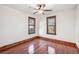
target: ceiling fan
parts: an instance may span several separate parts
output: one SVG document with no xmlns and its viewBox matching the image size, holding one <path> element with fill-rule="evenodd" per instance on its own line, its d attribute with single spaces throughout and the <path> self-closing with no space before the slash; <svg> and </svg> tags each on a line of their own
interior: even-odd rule
<svg viewBox="0 0 79 59">
<path fill-rule="evenodd" d="M 45 8 L 47 6 L 44 4 L 37 4 L 35 8 L 32 8 L 37 11 L 32 14 L 34 14 L 39 13 L 44 15 L 45 13 L 43 12 L 53 11 Z"/>
</svg>

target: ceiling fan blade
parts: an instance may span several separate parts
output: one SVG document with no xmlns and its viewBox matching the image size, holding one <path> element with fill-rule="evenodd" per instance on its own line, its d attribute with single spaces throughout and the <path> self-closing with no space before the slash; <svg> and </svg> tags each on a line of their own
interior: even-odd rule
<svg viewBox="0 0 79 59">
<path fill-rule="evenodd" d="M 43 10 L 46 11 L 53 11 L 51 10 Z"/>
<path fill-rule="evenodd" d="M 32 13 L 35 14 L 39 12 L 37 12 Z"/>
</svg>

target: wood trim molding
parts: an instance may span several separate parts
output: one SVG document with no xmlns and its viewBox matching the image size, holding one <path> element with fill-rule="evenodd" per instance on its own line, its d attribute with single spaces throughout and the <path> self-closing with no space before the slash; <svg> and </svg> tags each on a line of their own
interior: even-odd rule
<svg viewBox="0 0 79 59">
<path fill-rule="evenodd" d="M 76 44 L 76 43 L 69 42 L 60 40 L 48 38 L 44 37 L 39 37 L 43 40 L 51 41 L 51 42 L 63 45 L 69 46 L 74 48 L 78 48 Z"/>
<path fill-rule="evenodd" d="M 55 39 L 48 38 L 44 37 L 37 36 L 27 39 L 17 42 L 16 42 L 12 44 L 7 45 L 2 47 L 0 47 L 0 52 L 4 51 L 11 48 L 19 45 L 33 40 L 36 39 L 40 38 L 40 39 L 52 42 L 53 43 L 55 43 L 68 46 L 75 48 L 77 48 L 79 52 L 79 50 L 77 46 L 75 43 L 63 41 Z"/>
<path fill-rule="evenodd" d="M 17 42 L 7 45 L 6 45 L 2 47 L 0 47 L 0 52 L 4 51 L 11 48 L 24 43 L 31 41 L 34 39 L 40 38 L 38 37 L 40 36 L 37 36 L 27 39 Z"/>
</svg>

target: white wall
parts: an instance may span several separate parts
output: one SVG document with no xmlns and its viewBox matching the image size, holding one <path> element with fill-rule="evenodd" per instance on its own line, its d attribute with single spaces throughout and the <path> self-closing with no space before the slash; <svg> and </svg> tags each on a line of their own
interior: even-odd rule
<svg viewBox="0 0 79 59">
<path fill-rule="evenodd" d="M 75 28 L 76 28 L 75 31 L 75 37 L 78 48 L 79 48 L 79 4 L 76 9 L 76 17 Z"/>
<path fill-rule="evenodd" d="M 45 37 L 52 38 L 55 39 L 53 38 L 60 40 L 71 42 L 75 43 L 75 36 L 74 38 L 75 34 L 75 29 L 74 28 L 75 24 L 74 21 L 74 17 L 75 13 L 74 15 L 74 9 L 68 9 L 70 10 L 66 10 L 54 13 L 51 14 L 46 16 L 41 16 L 40 21 L 39 27 L 40 27 L 39 31 L 39 35 Z M 58 34 L 54 35 L 46 34 L 46 17 L 51 16 L 53 16 L 56 15 L 56 33 Z"/>
<path fill-rule="evenodd" d="M 37 18 L 35 16 L 27 14 L 28 13 L 24 13 L 15 9 L 9 8 L 10 7 L 1 6 L 0 4 L 0 47 L 6 45 L 11 44 L 15 42 L 16 42 L 29 38 L 37 35 L 39 33 L 35 32 L 37 33 L 30 35 L 28 35 L 28 16 L 34 17 Z M 38 30 L 37 27 L 38 27 L 36 24 L 36 32 Z M 37 24 L 37 21 L 36 22 Z"/>
</svg>

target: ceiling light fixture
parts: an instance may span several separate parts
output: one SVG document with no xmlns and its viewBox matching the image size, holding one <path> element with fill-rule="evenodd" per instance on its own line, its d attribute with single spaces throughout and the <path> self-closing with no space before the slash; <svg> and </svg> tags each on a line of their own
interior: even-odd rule
<svg viewBox="0 0 79 59">
<path fill-rule="evenodd" d="M 38 13 L 42 14 L 44 11 L 43 10 L 39 10 Z"/>
<path fill-rule="evenodd" d="M 43 14 L 44 16 L 45 12 L 52 11 L 52 10 L 46 8 L 47 5 L 45 4 L 37 4 L 33 9 L 37 11 L 32 14 L 40 13 L 38 14 Z"/>
</svg>

